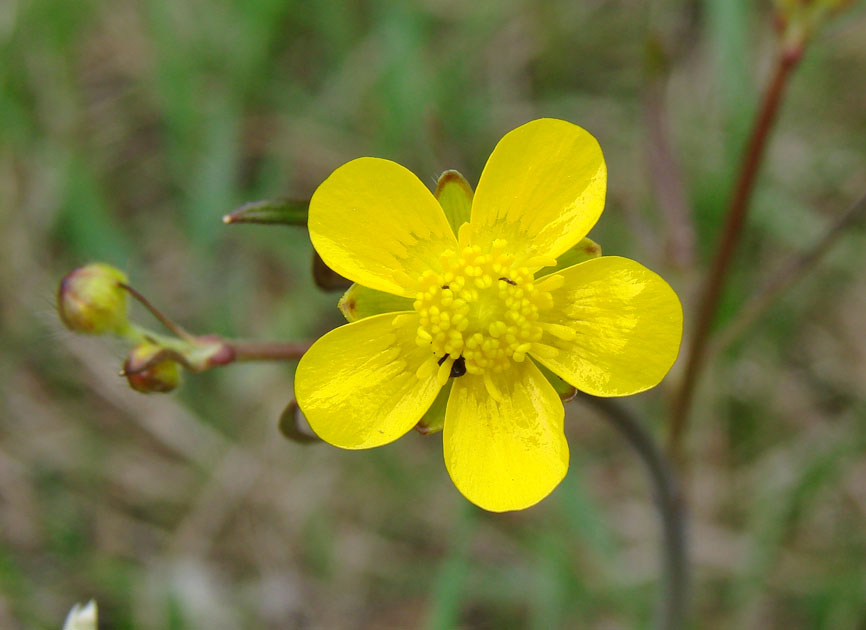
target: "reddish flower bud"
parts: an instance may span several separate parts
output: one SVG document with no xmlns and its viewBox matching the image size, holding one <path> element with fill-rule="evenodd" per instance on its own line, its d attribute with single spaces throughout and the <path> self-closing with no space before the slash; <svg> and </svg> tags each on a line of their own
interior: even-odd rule
<svg viewBox="0 0 866 630">
<path fill-rule="evenodd" d="M 181 373 L 179 364 L 172 359 L 161 357 L 165 350 L 156 344 L 148 343 L 143 343 L 134 347 L 130 352 L 124 364 L 123 373 L 132 389 L 142 393 L 164 393 L 172 391 L 180 384 Z"/>
</svg>

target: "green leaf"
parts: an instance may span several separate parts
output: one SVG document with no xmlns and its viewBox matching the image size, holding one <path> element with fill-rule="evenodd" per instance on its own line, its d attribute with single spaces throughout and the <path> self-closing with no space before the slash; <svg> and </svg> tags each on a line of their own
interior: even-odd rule
<svg viewBox="0 0 866 630">
<path fill-rule="evenodd" d="M 309 200 L 272 199 L 250 202 L 245 204 L 223 217 L 223 222 L 227 224 L 246 223 L 302 226 L 306 226 L 309 206 Z"/>
</svg>

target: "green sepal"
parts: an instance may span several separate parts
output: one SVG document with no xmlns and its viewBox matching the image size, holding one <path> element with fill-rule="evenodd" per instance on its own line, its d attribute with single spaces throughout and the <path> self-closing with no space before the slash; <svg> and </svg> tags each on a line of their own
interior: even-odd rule
<svg viewBox="0 0 866 630">
<path fill-rule="evenodd" d="M 584 238 L 576 245 L 558 257 L 556 265 L 541 269 L 536 275 L 538 278 L 572 266 L 602 256 L 602 250 L 601 246 L 589 238 Z"/>
<path fill-rule="evenodd" d="M 447 403 L 454 379 L 450 379 L 440 391 L 436 398 L 429 409 L 415 427 L 415 430 L 423 435 L 427 435 L 443 431 L 444 426 Z"/>
<path fill-rule="evenodd" d="M 564 403 L 565 402 L 572 400 L 577 393 L 577 389 L 565 381 L 560 377 L 541 364 L 537 362 L 535 363 L 545 377 L 551 384 Z"/>
<path fill-rule="evenodd" d="M 352 282 L 332 269 L 323 261 L 318 253 L 314 249 L 312 263 L 312 273 L 314 282 L 318 288 L 324 291 L 343 291 L 352 286 Z"/>
<path fill-rule="evenodd" d="M 279 419 L 278 424 L 279 430 L 284 437 L 294 442 L 301 444 L 309 444 L 321 442 L 320 438 L 313 433 L 308 424 L 296 401 L 292 400 L 283 411 Z"/>
<path fill-rule="evenodd" d="M 440 175 L 434 193 L 442 208 L 456 236 L 461 225 L 470 220 L 471 208 L 473 196 L 473 189 L 466 179 L 456 170 L 447 170 Z"/>
<path fill-rule="evenodd" d="M 272 199 L 250 202 L 245 204 L 230 213 L 223 216 L 222 221 L 227 224 L 246 223 L 277 225 L 306 226 L 310 200 Z"/>
<path fill-rule="evenodd" d="M 343 295 L 338 304 L 340 310 L 349 323 L 375 315 L 390 312 L 413 311 L 413 299 L 394 295 L 362 286 L 354 283 Z"/>
</svg>

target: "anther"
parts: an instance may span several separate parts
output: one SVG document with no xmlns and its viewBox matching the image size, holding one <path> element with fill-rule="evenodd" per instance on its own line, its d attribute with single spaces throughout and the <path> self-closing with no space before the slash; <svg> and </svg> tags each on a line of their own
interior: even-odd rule
<svg viewBox="0 0 866 630">
<path fill-rule="evenodd" d="M 549 345 L 540 343 L 532 343 L 531 348 L 532 353 L 542 358 L 552 359 L 559 355 L 559 349 Z"/>
<path fill-rule="evenodd" d="M 396 328 L 400 327 L 417 318 L 417 314 L 413 313 L 403 313 L 394 317 L 392 321 L 392 327 Z"/>
<path fill-rule="evenodd" d="M 451 366 L 450 377 L 460 377 L 466 374 L 465 360 L 462 356 L 457 359 L 454 362 Z"/>
<path fill-rule="evenodd" d="M 493 381 L 489 372 L 485 372 L 484 377 L 484 383 L 487 390 L 489 394 L 495 401 L 500 402 L 504 401 L 504 397 L 502 393 Z"/>
<path fill-rule="evenodd" d="M 432 375 L 436 369 L 435 360 L 425 360 L 417 369 L 415 374 L 418 379 L 423 380 Z"/>
</svg>

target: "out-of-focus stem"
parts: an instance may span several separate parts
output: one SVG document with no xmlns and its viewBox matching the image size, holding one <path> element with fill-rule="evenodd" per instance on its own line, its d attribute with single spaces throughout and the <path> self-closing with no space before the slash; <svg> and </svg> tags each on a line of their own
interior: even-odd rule
<svg viewBox="0 0 866 630">
<path fill-rule="evenodd" d="M 664 587 L 659 601 L 657 627 L 662 630 L 680 630 L 685 626 L 689 588 L 689 568 L 685 508 L 674 472 L 664 454 L 639 420 L 628 410 L 610 399 L 596 397 L 581 393 L 577 396 L 600 411 L 623 436 L 645 465 L 652 487 L 661 522 L 663 538 L 662 553 Z"/>
<path fill-rule="evenodd" d="M 694 255 L 695 234 L 690 206 L 688 201 L 681 168 L 674 151 L 669 128 L 665 98 L 667 73 L 659 72 L 649 80 L 644 97 L 643 108 L 645 127 L 647 131 L 646 150 L 646 160 L 652 186 L 665 224 L 666 244 L 666 253 L 670 260 L 679 268 L 687 268 L 693 263 Z"/>
<path fill-rule="evenodd" d="M 746 304 L 738 313 L 735 319 L 721 331 L 710 345 L 708 353 L 710 357 L 722 350 L 738 337 L 773 305 L 783 293 L 812 270 L 830 250 L 847 229 L 866 218 L 866 194 L 863 197 L 835 220 L 815 243 L 805 251 L 792 257 L 787 263 L 782 266 Z"/>
<path fill-rule="evenodd" d="M 311 346 L 312 342 L 277 342 L 224 340 L 225 345 L 234 352 L 234 361 L 271 361 L 294 360 L 299 359 Z"/>
<path fill-rule="evenodd" d="M 274 361 L 297 360 L 308 350 L 312 342 L 247 341 L 228 339 L 213 334 L 196 336 L 188 332 L 163 313 L 142 294 L 130 285 L 123 283 L 117 283 L 138 301 L 171 332 L 176 335 L 177 339 L 167 337 L 131 323 L 120 334 L 137 343 L 148 340 L 156 343 L 173 352 L 176 360 L 192 371 L 198 372 L 240 361 Z"/>
<path fill-rule="evenodd" d="M 757 176 L 786 85 L 802 54 L 802 46 L 796 49 L 784 48 L 777 59 L 773 73 L 764 95 L 747 147 L 726 215 L 725 224 L 711 267 L 700 294 L 699 309 L 688 352 L 684 374 L 679 388 L 673 401 L 669 439 L 669 450 L 675 462 L 682 463 L 682 441 L 687 427 L 693 395 L 705 360 L 709 335 L 725 285 L 733 256 L 742 234 Z"/>
</svg>

